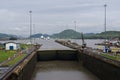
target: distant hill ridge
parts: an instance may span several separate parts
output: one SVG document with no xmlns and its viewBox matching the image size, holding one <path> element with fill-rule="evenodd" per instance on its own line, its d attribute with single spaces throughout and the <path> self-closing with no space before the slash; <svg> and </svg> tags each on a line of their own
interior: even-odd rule
<svg viewBox="0 0 120 80">
<path fill-rule="evenodd" d="M 34 38 L 40 38 L 42 36 L 46 37 L 51 36 L 47 34 L 37 33 L 38 34 L 34 34 L 29 37 Z"/>
<path fill-rule="evenodd" d="M 80 38 L 81 34 L 80 33 L 75 31 L 71 29 L 66 29 L 68 30 L 65 30 L 59 33 L 55 34 L 52 35 L 53 38 L 65 38 L 63 39 L 70 38 L 75 39 L 76 38 Z"/>
<path fill-rule="evenodd" d="M 105 38 L 109 39 L 114 38 L 117 38 L 115 37 L 120 38 L 120 31 L 105 31 L 107 32 L 95 33 L 84 33 L 84 38 L 89 39 L 107 39 Z M 62 39 L 66 38 L 64 39 L 68 38 L 77 39 L 81 39 L 81 33 L 79 32 L 75 32 L 77 31 L 70 29 L 66 29 L 68 30 L 65 30 L 59 33 L 55 34 L 52 35 L 53 38 L 64 38 Z"/>
<path fill-rule="evenodd" d="M 61 32 L 60 33 L 57 33 L 52 35 L 45 34 L 45 35 L 44 34 L 41 34 L 42 33 L 35 34 L 31 36 L 36 38 L 40 38 L 41 36 L 45 36 L 46 37 L 46 36 L 49 36 L 53 38 L 61 38 L 61 39 L 81 39 L 81 33 L 80 32 L 77 32 L 75 30 L 72 30 L 72 29 L 68 29 Z M 86 38 L 86 39 L 106 39 L 107 38 L 107 39 L 116 38 L 116 37 L 119 38 L 120 37 L 120 31 L 106 31 L 106 33 L 105 32 L 101 32 L 101 33 L 84 33 L 84 38 Z M 47 35 L 45 36 L 45 35 Z"/>
<path fill-rule="evenodd" d="M 0 39 L 10 39 L 12 37 L 17 38 L 17 36 L 15 35 L 8 34 L 0 33 Z"/>
<path fill-rule="evenodd" d="M 62 31 L 59 33 L 58 33 L 51 35 L 39 33 L 35 34 L 34 34 L 30 37 L 36 38 L 40 38 L 42 36 L 46 37 L 50 36 L 51 38 L 55 38 L 68 39 L 81 39 L 81 33 L 80 32 L 76 32 L 76 31 L 71 29 L 67 29 L 67 30 Z M 116 38 L 120 38 L 120 31 L 106 31 L 106 34 L 105 32 L 97 33 L 84 33 L 84 38 L 89 39 L 104 39 L 108 38 L 106 39 Z M 12 35 L 8 34 L 0 33 L 0 39 L 2 39 L 7 38 L 7 39 L 11 37 L 18 37 L 16 35 Z"/>
</svg>

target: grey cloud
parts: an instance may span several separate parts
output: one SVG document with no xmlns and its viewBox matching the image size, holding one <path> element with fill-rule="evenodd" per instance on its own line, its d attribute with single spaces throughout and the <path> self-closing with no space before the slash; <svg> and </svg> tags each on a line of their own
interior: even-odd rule
<svg viewBox="0 0 120 80">
<path fill-rule="evenodd" d="M 104 19 L 104 6 L 102 6 L 106 3 L 108 4 L 107 11 L 107 24 L 108 28 L 106 29 L 110 30 L 115 26 L 114 30 L 120 30 L 119 25 L 120 20 L 120 15 L 119 7 L 120 1 L 118 0 L 51 0 L 53 1 L 49 0 L 0 0 L 0 25 L 1 27 L 0 32 L 7 33 L 18 34 L 25 35 L 29 35 L 29 10 L 31 10 L 33 11 L 32 15 L 33 19 L 33 23 L 35 24 L 36 32 L 51 33 L 49 34 L 55 33 L 68 28 L 74 29 L 74 20 L 78 21 L 77 22 L 77 28 L 79 32 L 99 32 L 103 31 Z M 86 28 L 90 28 L 90 30 L 86 30 Z M 99 27 L 101 29 L 96 29 Z"/>
</svg>

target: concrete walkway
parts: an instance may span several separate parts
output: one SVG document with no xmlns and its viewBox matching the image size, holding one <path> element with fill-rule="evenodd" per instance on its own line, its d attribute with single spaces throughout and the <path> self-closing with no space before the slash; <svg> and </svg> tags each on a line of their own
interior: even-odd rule
<svg viewBox="0 0 120 80">
<path fill-rule="evenodd" d="M 74 50 L 72 49 L 57 43 L 53 40 L 44 40 L 40 39 L 40 40 L 35 41 L 40 43 L 38 44 L 43 44 L 39 50 Z"/>
<path fill-rule="evenodd" d="M 37 44 L 35 43 L 42 44 L 43 44 L 41 48 L 38 50 L 74 50 L 70 48 L 69 48 L 57 43 L 52 39 L 48 40 L 42 39 L 34 39 L 33 38 L 32 43 Z M 21 43 L 25 43 L 25 44 L 30 42 L 30 40 L 26 39 L 28 40 L 24 39 L 26 40 L 18 40 L 13 42 Z M 6 40 L 6 42 L 7 42 L 7 41 Z"/>
</svg>

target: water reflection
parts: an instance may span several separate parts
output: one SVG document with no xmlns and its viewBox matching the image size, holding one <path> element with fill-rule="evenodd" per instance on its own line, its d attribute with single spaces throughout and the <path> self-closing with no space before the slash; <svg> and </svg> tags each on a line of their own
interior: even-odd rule
<svg viewBox="0 0 120 80">
<path fill-rule="evenodd" d="M 46 61 L 48 62 L 44 61 L 46 62 L 38 62 L 38 64 L 37 64 L 35 72 L 33 76 L 32 80 L 99 80 L 98 78 L 93 75 L 93 74 L 82 67 L 82 66 L 79 62 L 71 61 Z"/>
</svg>

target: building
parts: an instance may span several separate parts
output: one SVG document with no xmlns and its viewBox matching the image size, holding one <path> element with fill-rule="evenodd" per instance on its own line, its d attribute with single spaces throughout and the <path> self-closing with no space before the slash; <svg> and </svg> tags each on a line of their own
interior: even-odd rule
<svg viewBox="0 0 120 80">
<path fill-rule="evenodd" d="M 20 44 L 18 43 L 12 42 L 9 42 L 5 43 L 5 50 L 16 50 L 20 48 Z"/>
<path fill-rule="evenodd" d="M 43 34 L 40 38 L 43 39 L 44 39 L 44 38 Z"/>
</svg>

